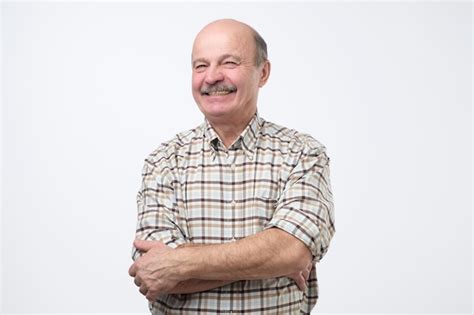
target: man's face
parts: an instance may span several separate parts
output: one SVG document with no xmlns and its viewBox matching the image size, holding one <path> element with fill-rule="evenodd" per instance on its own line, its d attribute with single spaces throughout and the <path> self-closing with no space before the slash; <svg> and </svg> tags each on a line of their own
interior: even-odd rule
<svg viewBox="0 0 474 315">
<path fill-rule="evenodd" d="M 199 33 L 194 43 L 192 55 L 192 88 L 193 96 L 200 109 L 207 118 L 218 120 L 251 115 L 255 112 L 259 87 L 265 83 L 266 77 L 262 70 L 264 66 L 255 67 L 255 43 L 249 30 L 239 25 L 230 25 L 223 23 L 209 26 Z"/>
</svg>

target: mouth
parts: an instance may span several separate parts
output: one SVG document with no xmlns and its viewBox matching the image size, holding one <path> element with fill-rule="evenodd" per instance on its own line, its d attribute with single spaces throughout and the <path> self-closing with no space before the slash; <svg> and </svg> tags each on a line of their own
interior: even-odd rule
<svg viewBox="0 0 474 315">
<path fill-rule="evenodd" d="M 227 91 L 218 91 L 206 92 L 202 93 L 202 95 L 213 96 L 221 96 L 228 95 L 235 92 L 236 91 L 225 90 Z"/>
<path fill-rule="evenodd" d="M 233 93 L 237 91 L 237 88 L 233 85 L 216 84 L 216 85 L 206 87 L 202 89 L 201 90 L 201 95 L 210 96 L 225 96 Z"/>
</svg>

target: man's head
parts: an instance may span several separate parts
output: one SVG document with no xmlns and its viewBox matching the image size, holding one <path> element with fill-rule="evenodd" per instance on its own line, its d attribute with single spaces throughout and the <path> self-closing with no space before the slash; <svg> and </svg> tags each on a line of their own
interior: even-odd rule
<svg viewBox="0 0 474 315">
<path fill-rule="evenodd" d="M 212 121 L 247 120 L 255 113 L 259 88 L 266 84 L 270 71 L 270 64 L 267 58 L 266 43 L 256 31 L 246 24 L 234 20 L 226 19 L 213 22 L 204 27 L 198 34 L 194 42 L 192 54 L 192 88 L 193 96 L 199 107 L 206 117 Z"/>
</svg>

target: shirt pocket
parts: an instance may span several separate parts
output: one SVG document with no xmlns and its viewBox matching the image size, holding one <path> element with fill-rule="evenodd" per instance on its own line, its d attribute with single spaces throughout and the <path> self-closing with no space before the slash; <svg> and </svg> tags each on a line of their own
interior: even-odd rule
<svg viewBox="0 0 474 315">
<path fill-rule="evenodd" d="M 264 186 L 260 189 L 256 189 L 253 197 L 252 210 L 252 216 L 254 219 L 254 228 L 253 232 L 257 233 L 263 230 L 264 228 L 272 218 L 275 211 L 278 198 L 278 190 L 276 185 L 271 185 L 267 186 Z"/>
</svg>

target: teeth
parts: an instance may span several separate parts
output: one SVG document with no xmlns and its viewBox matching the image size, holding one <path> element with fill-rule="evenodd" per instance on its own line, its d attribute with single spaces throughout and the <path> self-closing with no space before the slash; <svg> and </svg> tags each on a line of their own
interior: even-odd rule
<svg viewBox="0 0 474 315">
<path fill-rule="evenodd" d="M 213 92 L 207 93 L 212 96 L 217 96 L 226 95 L 230 93 L 230 91 L 215 91 L 217 92 Z"/>
</svg>

